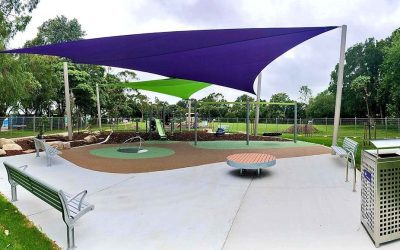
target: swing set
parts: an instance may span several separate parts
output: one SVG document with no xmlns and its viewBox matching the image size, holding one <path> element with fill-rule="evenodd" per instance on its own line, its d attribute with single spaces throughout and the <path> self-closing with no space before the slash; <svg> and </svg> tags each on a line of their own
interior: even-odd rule
<svg viewBox="0 0 400 250">
<path fill-rule="evenodd" d="M 297 143 L 297 102 L 280 103 L 276 102 L 251 102 L 247 100 L 246 102 L 200 102 L 201 105 L 223 104 L 229 104 L 227 105 L 233 104 L 246 105 L 246 145 L 249 145 L 250 137 L 250 106 L 251 104 L 262 105 L 276 105 L 285 106 L 285 113 L 286 111 L 286 107 L 289 106 L 294 106 L 294 120 L 293 139 L 294 143 Z M 197 143 L 197 140 L 198 136 L 197 132 L 198 126 L 198 106 L 197 101 L 194 108 L 195 112 L 195 119 L 194 128 L 195 132 L 194 139 L 194 144 L 196 147 Z M 254 121 L 257 122 L 259 121 Z"/>
</svg>

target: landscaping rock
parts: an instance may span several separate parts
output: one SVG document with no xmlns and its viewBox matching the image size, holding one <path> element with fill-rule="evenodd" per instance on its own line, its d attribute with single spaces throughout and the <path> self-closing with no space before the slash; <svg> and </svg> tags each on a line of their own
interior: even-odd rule
<svg viewBox="0 0 400 250">
<path fill-rule="evenodd" d="M 63 142 L 59 141 L 51 141 L 46 143 L 50 144 L 49 145 L 59 150 L 61 150 L 65 147 L 64 146 Z"/>
<path fill-rule="evenodd" d="M 14 141 L 10 139 L 0 138 L 0 146 L 2 149 L 4 145 L 9 144 L 15 144 L 15 143 Z"/>
<path fill-rule="evenodd" d="M 7 144 L 3 145 L 3 150 L 7 151 L 11 150 L 16 151 L 21 151 L 23 150 L 21 146 L 17 144 L 13 143 L 15 144 Z"/>
<path fill-rule="evenodd" d="M 101 135 L 101 132 L 99 131 L 93 132 L 93 135 L 96 136 L 96 137 Z"/>
<path fill-rule="evenodd" d="M 92 135 L 89 135 L 85 137 L 84 140 L 86 143 L 92 143 L 96 141 L 97 141 L 97 140 L 96 136 Z"/>
<path fill-rule="evenodd" d="M 37 152 L 36 151 L 35 149 L 28 149 L 23 151 L 22 152 L 26 154 Z"/>
<path fill-rule="evenodd" d="M 314 126 L 310 124 L 301 124 L 297 125 L 297 131 L 298 133 L 302 133 L 309 134 L 318 132 L 318 129 Z M 284 131 L 287 133 L 293 133 L 294 131 L 294 127 L 293 125 Z"/>
<path fill-rule="evenodd" d="M 71 147 L 71 143 L 69 142 L 63 142 L 63 149 L 70 149 Z"/>
<path fill-rule="evenodd" d="M 5 156 L 7 154 L 5 150 L 1 149 L 0 150 L 0 156 Z"/>
</svg>

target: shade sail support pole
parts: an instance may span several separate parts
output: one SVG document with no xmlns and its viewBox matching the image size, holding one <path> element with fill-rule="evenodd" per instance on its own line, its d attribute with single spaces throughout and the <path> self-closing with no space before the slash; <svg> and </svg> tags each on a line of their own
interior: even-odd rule
<svg viewBox="0 0 400 250">
<path fill-rule="evenodd" d="M 260 103 L 261 86 L 262 72 L 260 72 L 258 76 L 257 92 L 256 95 L 257 95 L 256 100 L 257 101 L 255 113 L 254 133 L 255 136 L 259 135 L 258 134 L 259 115 L 260 113 Z"/>
<path fill-rule="evenodd" d="M 249 145 L 249 129 L 250 127 L 249 122 L 250 118 L 249 120 L 250 106 L 249 99 L 247 96 L 246 105 L 246 145 Z"/>
<path fill-rule="evenodd" d="M 70 96 L 70 92 L 68 74 L 68 63 L 66 62 L 64 62 L 64 84 L 65 98 L 65 102 L 66 108 L 65 108 L 67 119 L 68 138 L 70 140 L 72 140 L 73 135 L 72 132 L 72 122 L 71 111 Z"/>
<path fill-rule="evenodd" d="M 347 25 L 343 25 L 342 28 L 341 38 L 340 55 L 338 71 L 337 87 L 336 94 L 335 112 L 334 117 L 334 128 L 333 132 L 332 145 L 337 145 L 338 134 L 340 117 L 341 107 L 342 94 L 343 84 L 343 75 L 344 69 L 345 55 L 346 39 L 347 29 Z"/>
<path fill-rule="evenodd" d="M 190 124 L 191 126 L 191 100 L 189 97 L 188 102 L 188 114 L 186 118 L 187 126 L 187 127 L 190 132 L 191 127 Z"/>
<path fill-rule="evenodd" d="M 99 90 L 99 86 L 96 82 L 96 98 L 97 104 L 98 120 L 98 126 L 100 131 L 102 130 L 101 117 L 101 110 L 100 103 Z"/>
<path fill-rule="evenodd" d="M 198 137 L 197 130 L 198 117 L 197 110 L 197 102 L 195 102 L 194 111 L 195 115 L 194 120 L 194 125 L 195 137 L 195 141 L 194 145 L 197 146 Z"/>
<path fill-rule="evenodd" d="M 294 128 L 293 133 L 294 143 L 297 143 L 297 130 L 298 132 L 297 127 L 297 103 L 296 103 L 294 107 Z"/>
</svg>

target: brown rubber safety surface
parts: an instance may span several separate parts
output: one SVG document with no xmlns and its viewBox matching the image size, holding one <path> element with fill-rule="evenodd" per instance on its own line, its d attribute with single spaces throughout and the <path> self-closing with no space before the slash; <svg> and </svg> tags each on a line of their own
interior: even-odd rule
<svg viewBox="0 0 400 250">
<path fill-rule="evenodd" d="M 291 147 L 283 148 L 257 149 L 231 149 L 227 150 L 221 149 L 203 149 L 192 146 L 187 142 L 179 142 L 175 143 L 150 145 L 149 146 L 165 147 L 174 150 L 175 154 L 169 156 L 157 158 L 135 159 L 125 159 L 107 158 L 96 156 L 89 153 L 94 149 L 119 146 L 121 144 L 106 144 L 89 146 L 69 149 L 63 151 L 61 157 L 81 167 L 97 171 L 115 173 L 138 173 L 158 171 L 197 166 L 207 164 L 226 161 L 227 156 L 239 153 L 264 153 L 273 155 L 277 158 L 285 158 L 314 155 L 326 154 L 331 152 L 329 148 L 322 146 Z"/>
</svg>

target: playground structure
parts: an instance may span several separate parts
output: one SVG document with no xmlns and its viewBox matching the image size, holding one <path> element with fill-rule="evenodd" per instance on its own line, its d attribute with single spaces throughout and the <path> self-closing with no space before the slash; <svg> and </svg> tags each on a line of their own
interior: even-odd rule
<svg viewBox="0 0 400 250">
<path fill-rule="evenodd" d="M 271 105 L 279 105 L 290 106 L 294 106 L 294 121 L 293 140 L 295 144 L 297 141 L 297 104 L 296 102 L 292 103 L 287 103 L 265 102 L 251 102 L 248 100 L 245 102 L 202 102 L 200 103 L 204 105 L 215 104 L 235 104 L 246 105 L 246 145 L 249 145 L 250 137 L 250 104 L 256 104 L 257 106 L 262 104 Z M 196 101 L 195 110 L 195 120 L 194 131 L 195 129 L 194 138 L 194 143 L 195 147 L 197 145 L 198 137 L 197 131 L 198 129 L 198 118 L 197 107 L 198 105 Z M 222 131 L 219 133 L 222 134 Z"/>
<path fill-rule="evenodd" d="M 143 148 L 142 145 L 144 141 L 140 136 L 133 136 L 122 143 L 122 144 L 118 149 L 117 148 L 118 152 L 127 153 L 143 153 L 148 151 L 148 150 Z M 138 143 L 137 147 L 129 146 L 123 146 L 127 144 L 136 141 L 134 140 L 138 140 L 139 143 Z"/>
</svg>

